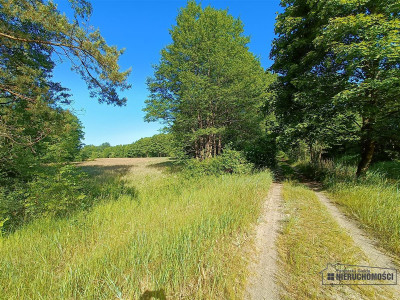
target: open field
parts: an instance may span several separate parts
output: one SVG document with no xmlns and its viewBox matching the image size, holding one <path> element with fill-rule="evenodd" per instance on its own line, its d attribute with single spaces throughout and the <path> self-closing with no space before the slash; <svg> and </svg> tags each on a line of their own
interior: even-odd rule
<svg viewBox="0 0 400 300">
<path fill-rule="evenodd" d="M 89 211 L 79 212 L 68 218 L 50 218 L 37 220 L 12 234 L 0 238 L 0 260 L 2 297 L 6 299 L 130 299 L 156 297 L 160 299 L 202 299 L 241 298 L 247 275 L 247 254 L 252 249 L 248 238 L 253 224 L 257 220 L 263 200 L 267 194 L 271 181 L 270 172 L 264 172 L 252 175 L 227 175 L 216 177 L 183 178 L 179 173 L 166 173 L 167 158 L 138 159 L 106 159 L 83 163 L 84 168 L 96 177 L 106 173 L 117 176 L 138 191 L 132 196 L 124 195 L 115 200 L 98 203 Z"/>
<path fill-rule="evenodd" d="M 143 167 L 154 166 L 154 165 L 164 163 L 169 161 L 169 158 L 161 157 L 163 158 L 157 158 L 151 157 L 153 158 L 100 158 L 79 163 L 78 164 L 78 165 L 83 166 L 101 166 L 99 167 L 110 166 L 114 167 L 117 166 L 122 166 L 135 167 L 139 166 Z"/>
</svg>

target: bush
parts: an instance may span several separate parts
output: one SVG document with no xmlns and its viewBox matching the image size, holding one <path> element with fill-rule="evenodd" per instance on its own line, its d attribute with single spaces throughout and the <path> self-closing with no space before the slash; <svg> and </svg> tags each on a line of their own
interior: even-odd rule
<svg viewBox="0 0 400 300">
<path fill-rule="evenodd" d="M 378 162 L 372 165 L 370 169 L 372 171 L 374 171 L 381 174 L 387 178 L 398 180 L 400 179 L 400 161 L 395 160 L 397 161 L 390 161 Z"/>
<path fill-rule="evenodd" d="M 67 165 L 53 171 L 53 174 L 43 173 L 39 174 L 35 179 L 28 184 L 28 196 L 25 200 L 26 216 L 29 219 L 39 216 L 62 216 L 79 208 L 85 209 L 90 206 L 90 201 L 87 197 L 86 192 L 87 177 L 86 173 L 81 172 L 73 166 Z"/>
<path fill-rule="evenodd" d="M 3 180 L 0 186 L 0 236 L 2 231 L 8 231 L 12 230 L 16 227 L 23 223 L 24 219 L 24 200 L 27 194 L 27 185 L 23 182 L 18 180 L 14 180 L 8 179 L 6 185 Z"/>
<path fill-rule="evenodd" d="M 61 217 L 69 215 L 78 210 L 86 210 L 92 207 L 96 203 L 100 201 L 117 199 L 124 194 L 135 198 L 137 194 L 135 188 L 126 185 L 126 182 L 115 176 L 95 176 L 92 178 L 78 168 L 72 165 L 63 165 L 59 166 L 47 166 L 42 168 L 32 180 L 26 182 L 9 179 L 1 181 L 0 192 L 0 232 L 9 232 L 13 231 L 20 226 L 34 219 L 42 217 Z"/>
<path fill-rule="evenodd" d="M 195 159 L 191 159 L 186 162 L 185 169 L 185 173 L 191 176 L 200 175 L 212 175 L 233 174 L 231 173 L 240 174 L 248 174 L 252 172 L 254 168 L 254 165 L 246 160 L 245 155 L 241 152 L 226 148 L 221 155 L 213 158 L 206 159 L 202 161 Z"/>
<path fill-rule="evenodd" d="M 345 164 L 340 161 L 327 160 L 323 160 L 318 163 L 304 162 L 296 162 L 296 169 L 303 175 L 310 179 L 311 179 L 323 182 L 328 188 L 337 185 L 338 183 L 371 185 L 390 184 L 388 185 L 397 184 L 400 178 L 400 172 L 399 163 L 395 161 L 389 162 L 381 162 L 373 164 L 365 174 L 359 178 L 355 177 L 357 165 Z"/>
</svg>

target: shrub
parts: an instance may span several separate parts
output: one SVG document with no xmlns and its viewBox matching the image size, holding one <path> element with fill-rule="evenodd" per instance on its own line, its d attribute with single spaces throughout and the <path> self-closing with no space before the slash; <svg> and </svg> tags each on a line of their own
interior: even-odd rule
<svg viewBox="0 0 400 300">
<path fill-rule="evenodd" d="M 246 160 L 245 155 L 241 152 L 226 148 L 222 154 L 216 157 L 203 160 L 202 161 L 194 159 L 191 159 L 186 162 L 185 169 L 185 173 L 190 176 L 199 175 L 212 175 L 233 174 L 231 173 L 240 174 L 248 174 L 252 172 L 254 168 L 254 165 Z"/>
<path fill-rule="evenodd" d="M 8 231 L 12 230 L 16 227 L 23 223 L 24 219 L 24 200 L 26 197 L 27 185 L 23 182 L 18 180 L 14 180 L 8 179 L 6 185 L 3 180 L 0 189 L 0 235 L 2 231 Z"/>
<path fill-rule="evenodd" d="M 85 209 L 90 206 L 89 199 L 87 199 L 85 186 L 87 179 L 87 175 L 71 165 L 66 165 L 52 171 L 53 174 L 45 173 L 41 173 L 32 181 L 28 185 L 28 196 L 25 200 L 26 215 L 28 219 L 39 216 L 61 216 L 66 214 L 79 208 Z"/>
<path fill-rule="evenodd" d="M 322 160 L 318 163 L 304 162 L 296 162 L 296 169 L 303 175 L 310 179 L 317 180 L 323 182 L 326 186 L 331 187 L 339 183 L 372 185 L 387 184 L 391 185 L 395 183 L 397 184 L 400 177 L 400 172 L 399 163 L 395 161 L 389 162 L 382 162 L 376 163 L 370 167 L 368 171 L 364 175 L 359 178 L 355 176 L 357 165 L 345 164 L 340 160 L 336 161 L 330 160 Z"/>
<path fill-rule="evenodd" d="M 115 176 L 98 176 L 90 177 L 84 172 L 78 168 L 72 165 L 55 165 L 43 167 L 34 178 L 26 182 L 14 179 L 1 180 L 0 191 L 0 232 L 9 232 L 13 231 L 20 226 L 34 219 L 42 217 L 61 217 L 69 215 L 78 210 L 86 210 L 92 207 L 96 203 L 100 201 L 117 199 L 123 195 L 127 195 L 133 198 L 137 196 L 135 188 L 127 185 L 126 182 Z"/>
</svg>

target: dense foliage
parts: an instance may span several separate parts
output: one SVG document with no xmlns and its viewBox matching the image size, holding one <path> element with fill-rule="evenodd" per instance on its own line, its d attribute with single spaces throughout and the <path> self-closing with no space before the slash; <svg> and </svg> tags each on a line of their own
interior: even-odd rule
<svg viewBox="0 0 400 300">
<path fill-rule="evenodd" d="M 135 196 L 135 189 L 126 185 L 124 180 L 117 176 L 90 176 L 86 173 L 72 165 L 54 165 L 52 166 L 44 166 L 36 170 L 33 179 L 26 181 L 8 180 L 4 183 L 8 185 L 0 187 L 0 234 L 3 232 L 12 232 L 20 226 L 33 220 L 40 217 L 63 217 L 68 216 L 77 211 L 87 210 L 100 201 L 116 199 L 122 195 L 126 195 Z"/>
<path fill-rule="evenodd" d="M 82 125 L 76 116 L 67 108 L 72 99 L 66 88 L 52 79 L 52 73 L 56 64 L 66 61 L 70 63 L 72 67 L 86 82 L 91 93 L 98 101 L 116 105 L 125 105 L 126 99 L 119 96 L 118 91 L 128 88 L 127 79 L 129 71 L 119 72 L 118 59 L 122 52 L 113 46 L 108 46 L 98 30 L 91 30 L 87 22 L 91 13 L 91 4 L 84 0 L 69 0 L 75 17 L 71 20 L 58 10 L 56 4 L 50 1 L 34 0 L 35 1 L 0 0 L 0 201 L 0 223 L 3 228 L 11 228 L 24 221 L 29 221 L 33 215 L 42 215 L 41 211 L 55 212 L 68 210 L 77 205 L 83 205 L 88 189 L 84 194 L 80 175 L 75 173 L 72 167 L 57 165 L 73 161 L 80 151 L 83 134 Z M 72 168 L 67 172 L 65 168 Z"/>
<path fill-rule="evenodd" d="M 211 7 L 203 8 L 193 1 L 189 1 L 186 7 L 181 10 L 176 20 L 177 24 L 170 30 L 172 43 L 162 50 L 160 63 L 155 68 L 154 77 L 147 81 L 151 96 L 146 101 L 146 121 L 153 121 L 162 120 L 174 135 L 180 144 L 190 156 L 202 159 L 213 157 L 221 153 L 226 144 L 231 143 L 237 148 L 243 148 L 250 143 L 262 133 L 261 127 L 263 116 L 261 109 L 266 97 L 266 88 L 273 78 L 269 73 L 265 73 L 258 60 L 248 49 L 249 37 L 243 35 L 243 25 L 240 20 L 234 18 L 225 11 L 215 9 Z"/>
<path fill-rule="evenodd" d="M 285 9 L 277 18 L 275 30 L 278 37 L 274 40 L 271 56 L 274 60 L 272 69 L 280 75 L 275 87 L 276 97 L 273 107 L 280 124 L 282 139 L 290 145 L 300 139 L 304 140 L 312 152 L 317 152 L 348 143 L 358 143 L 360 159 L 356 175 L 364 174 L 372 160 L 376 148 L 385 148 L 389 150 L 399 145 L 398 135 L 400 120 L 399 100 L 400 88 L 398 79 L 400 75 L 400 33 L 400 8 L 396 0 L 381 1 L 370 0 L 354 1 L 321 1 L 283 0 L 282 5 Z"/>
<path fill-rule="evenodd" d="M 186 175 L 190 177 L 198 176 L 211 175 L 236 174 L 251 174 L 254 169 L 254 165 L 248 162 L 246 158 L 242 152 L 233 150 L 226 147 L 223 152 L 216 157 L 210 158 L 205 159 L 201 161 L 196 159 L 190 159 L 185 162 L 184 170 Z"/>
</svg>

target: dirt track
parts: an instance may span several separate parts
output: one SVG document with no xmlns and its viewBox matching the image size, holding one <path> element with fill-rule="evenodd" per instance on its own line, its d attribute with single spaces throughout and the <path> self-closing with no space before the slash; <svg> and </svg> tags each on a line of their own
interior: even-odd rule
<svg viewBox="0 0 400 300">
<path fill-rule="evenodd" d="M 264 204 L 262 216 L 260 221 L 256 228 L 256 243 L 257 255 L 254 261 L 250 265 L 251 276 L 246 289 L 245 298 L 250 299 L 259 300 L 266 299 L 270 300 L 279 299 L 279 285 L 277 284 L 276 275 L 278 272 L 278 257 L 277 253 L 276 240 L 279 234 L 281 221 L 283 218 L 281 192 L 282 185 L 277 183 L 273 183 L 268 197 Z M 371 266 L 387 267 L 396 269 L 396 266 L 390 256 L 389 256 L 377 247 L 375 242 L 352 220 L 345 216 L 323 193 L 319 192 L 317 186 L 310 184 L 306 184 L 315 192 L 322 204 L 326 206 L 329 212 L 336 221 L 347 233 L 353 240 L 355 244 L 363 251 L 368 259 L 367 263 Z M 393 291 L 395 295 L 400 295 L 400 285 L 382 287 L 376 286 L 377 289 L 386 288 Z"/>
<path fill-rule="evenodd" d="M 352 220 L 347 217 L 321 192 L 315 191 L 319 199 L 326 207 L 330 213 L 336 221 L 346 232 L 353 240 L 356 245 L 361 249 L 368 258 L 368 263 L 372 266 L 390 268 L 397 269 L 397 268 L 392 259 L 385 253 L 376 246 L 377 243 L 371 238 Z M 393 285 L 393 286 L 388 287 L 394 289 L 396 294 L 400 296 L 400 285 Z"/>
<path fill-rule="evenodd" d="M 256 232 L 256 247 L 258 254 L 255 262 L 250 267 L 250 269 L 252 276 L 249 281 L 246 291 L 246 299 L 250 299 L 259 300 L 266 299 L 270 300 L 279 299 L 279 292 L 275 277 L 277 273 L 277 249 L 275 243 L 279 232 L 281 220 L 283 219 L 281 208 L 282 205 L 281 192 L 282 185 L 277 183 L 273 183 L 270 190 L 268 197 L 264 204 L 263 211 L 260 222 L 257 227 Z"/>
</svg>

